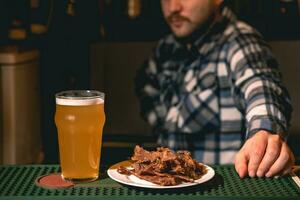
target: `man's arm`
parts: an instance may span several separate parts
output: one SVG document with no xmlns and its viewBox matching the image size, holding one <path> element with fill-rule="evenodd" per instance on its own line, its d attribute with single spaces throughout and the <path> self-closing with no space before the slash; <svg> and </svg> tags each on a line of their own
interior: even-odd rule
<svg viewBox="0 0 300 200">
<path fill-rule="evenodd" d="M 276 61 L 267 46 L 259 36 L 252 33 L 250 33 L 236 39 L 235 44 L 228 55 L 228 63 L 230 67 L 232 83 L 233 93 L 235 97 L 235 101 L 240 109 L 245 114 L 247 130 L 246 137 L 247 140 L 236 157 L 235 164 L 236 170 L 242 178 L 248 174 L 252 177 L 257 176 L 271 176 L 288 173 L 294 161 L 292 153 L 285 142 L 291 114 L 292 110 L 288 93 L 282 84 L 280 75 Z"/>
<path fill-rule="evenodd" d="M 140 109 L 141 115 L 145 121 L 146 121 L 154 128 L 159 127 L 159 124 L 161 124 L 162 118 L 165 115 L 163 105 L 160 105 L 160 87 L 158 77 L 158 69 L 157 62 L 154 55 L 149 58 L 149 59 L 145 61 L 141 67 L 137 72 L 135 79 L 135 91 L 140 103 Z"/>
</svg>

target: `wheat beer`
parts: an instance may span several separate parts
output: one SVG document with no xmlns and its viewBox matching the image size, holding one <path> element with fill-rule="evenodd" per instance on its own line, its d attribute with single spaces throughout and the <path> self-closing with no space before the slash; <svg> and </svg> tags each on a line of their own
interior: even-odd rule
<svg viewBox="0 0 300 200">
<path fill-rule="evenodd" d="M 92 181 L 97 179 L 99 175 L 99 168 L 101 151 L 102 137 L 102 130 L 105 122 L 104 103 L 104 93 L 96 91 L 84 90 L 67 91 L 56 94 L 56 104 L 55 123 L 57 128 L 58 134 L 60 158 L 60 162 L 62 171 L 62 175 L 64 179 L 78 182 L 85 181 Z"/>
</svg>

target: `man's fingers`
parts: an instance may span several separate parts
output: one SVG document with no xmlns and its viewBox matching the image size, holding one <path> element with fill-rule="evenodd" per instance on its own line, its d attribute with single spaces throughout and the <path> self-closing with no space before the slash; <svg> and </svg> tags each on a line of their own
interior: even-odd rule
<svg viewBox="0 0 300 200">
<path fill-rule="evenodd" d="M 259 176 L 263 176 L 270 177 L 276 175 L 284 175 L 290 172 L 292 166 L 294 165 L 295 161 L 293 154 L 286 143 L 277 135 L 273 135 L 265 131 L 258 131 L 252 138 L 248 139 L 239 152 L 236 157 L 235 164 L 236 171 L 238 172 L 239 176 L 243 178 L 248 173 L 250 177 Z"/>
<path fill-rule="evenodd" d="M 248 167 L 248 172 L 250 177 L 254 177 L 256 175 L 257 171 L 258 168 L 264 156 L 267 145 L 268 140 L 265 134 L 259 134 L 261 135 L 257 135 L 257 137 L 251 139 L 254 139 L 250 151 L 250 157 Z"/>
<path fill-rule="evenodd" d="M 267 177 L 270 177 L 276 175 L 281 173 L 279 172 L 283 172 L 284 174 L 284 171 L 289 169 L 293 164 L 292 157 L 291 159 L 290 151 L 286 143 L 283 143 L 282 146 L 280 154 L 278 158 L 266 174 Z"/>
<path fill-rule="evenodd" d="M 289 161 L 286 165 L 284 169 L 283 171 L 282 169 L 281 175 L 284 175 L 282 176 L 289 174 L 292 170 L 292 168 L 295 164 L 295 158 L 293 153 L 289 148 L 287 144 L 286 146 L 287 148 L 289 153 L 289 157 L 290 157 Z"/>
<path fill-rule="evenodd" d="M 281 147 L 282 144 L 279 136 L 278 135 L 274 135 L 271 137 L 269 137 L 267 146 L 265 154 L 260 164 L 259 165 L 256 175 L 259 177 L 265 176 L 265 174 L 271 167 L 280 155 Z"/>
<path fill-rule="evenodd" d="M 247 168 L 248 161 L 247 158 L 246 154 L 242 151 L 238 152 L 235 158 L 235 168 L 240 177 L 240 178 L 244 178 L 247 174 L 248 169 Z"/>
</svg>

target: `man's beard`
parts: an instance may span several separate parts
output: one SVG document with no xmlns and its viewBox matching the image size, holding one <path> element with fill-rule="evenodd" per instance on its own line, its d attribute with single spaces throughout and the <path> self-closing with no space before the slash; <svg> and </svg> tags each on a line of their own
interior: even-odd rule
<svg viewBox="0 0 300 200">
<path fill-rule="evenodd" d="M 197 28 L 192 32 L 186 36 L 176 36 L 176 35 L 172 30 L 172 33 L 176 39 L 177 40 L 180 42 L 185 43 L 189 43 L 193 42 L 199 38 L 202 35 L 206 33 L 214 22 L 216 17 L 217 12 L 212 12 L 212 14 L 201 24 L 200 24 L 198 28 Z M 181 20 L 191 23 L 191 21 L 189 18 L 179 15 L 181 14 L 175 13 L 167 17 L 167 21 L 169 24 L 170 27 L 173 20 Z"/>
<path fill-rule="evenodd" d="M 178 20 L 182 21 L 186 21 L 191 22 L 188 18 L 185 17 L 180 15 L 181 14 L 175 13 L 171 14 L 171 15 L 167 17 L 167 21 L 170 25 L 173 21 L 178 21 Z"/>
</svg>

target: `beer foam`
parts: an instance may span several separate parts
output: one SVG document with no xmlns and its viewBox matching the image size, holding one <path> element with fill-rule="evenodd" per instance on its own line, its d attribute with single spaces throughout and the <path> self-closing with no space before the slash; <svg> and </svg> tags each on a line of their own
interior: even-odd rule
<svg viewBox="0 0 300 200">
<path fill-rule="evenodd" d="M 56 104 L 61 105 L 78 106 L 84 106 L 88 105 L 103 104 L 104 102 L 104 100 L 100 98 L 83 99 L 72 99 L 60 98 L 56 98 Z"/>
</svg>

